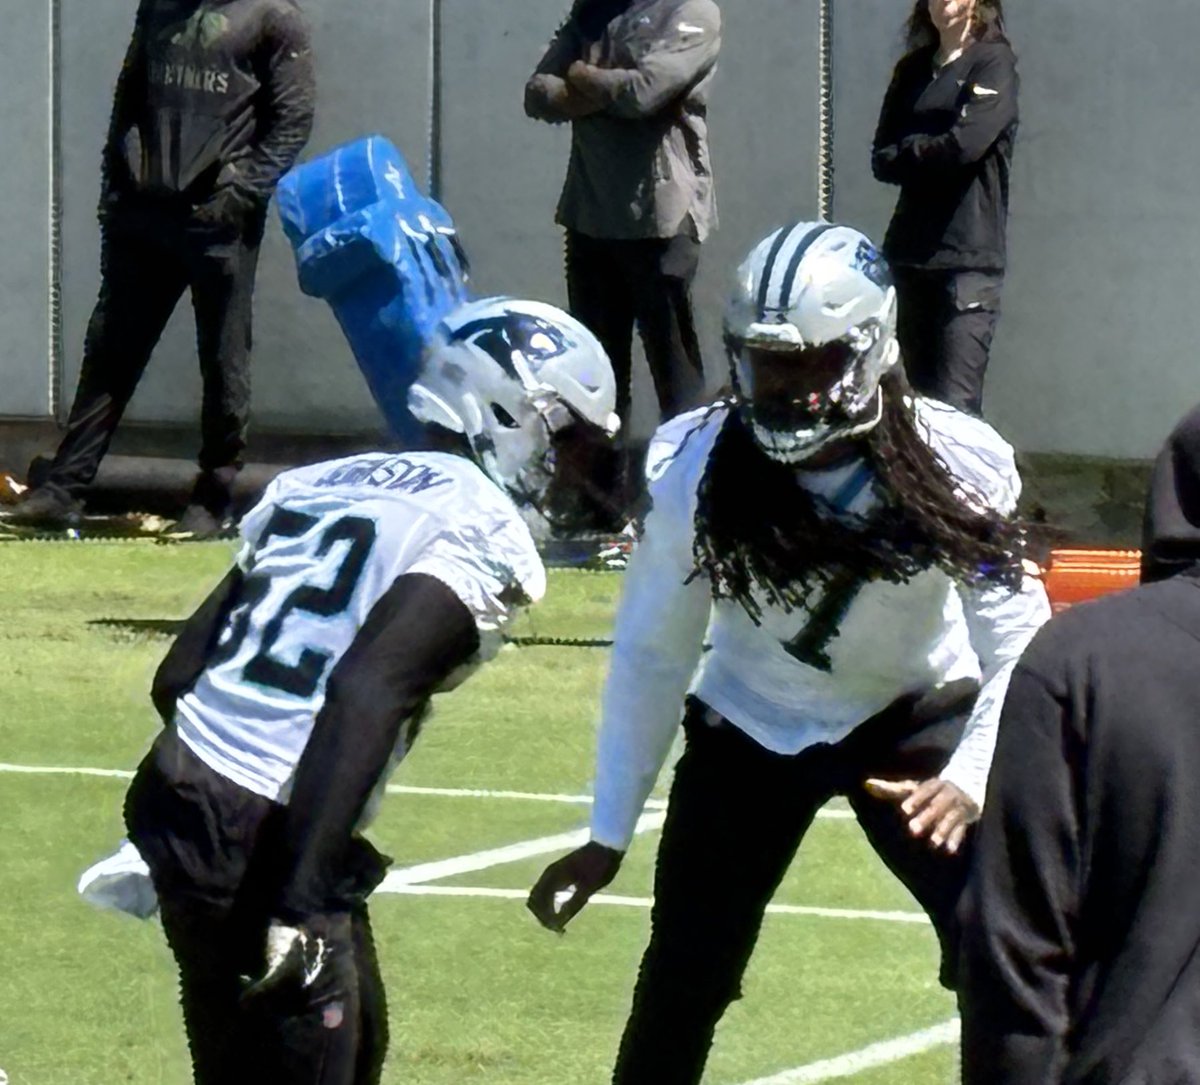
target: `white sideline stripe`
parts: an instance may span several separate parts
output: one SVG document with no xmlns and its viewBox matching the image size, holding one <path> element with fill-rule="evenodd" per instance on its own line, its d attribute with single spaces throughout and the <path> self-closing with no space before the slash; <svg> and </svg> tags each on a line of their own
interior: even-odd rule
<svg viewBox="0 0 1200 1085">
<path fill-rule="evenodd" d="M 503 790 L 440 788 L 398 784 L 386 786 L 388 794 L 406 794 L 428 796 L 514 800 L 580 805 L 593 805 L 593 796 L 527 792 Z M 0 773 L 39 775 L 75 775 L 124 779 L 131 779 L 135 773 L 129 770 L 76 767 L 30 766 L 0 763 Z M 832 820 L 850 820 L 855 817 L 851 810 L 834 808 L 818 811 L 818 818 Z M 644 808 L 649 811 L 666 810 L 666 800 L 649 799 Z"/>
<path fill-rule="evenodd" d="M 907 1035 L 869 1045 L 859 1050 L 744 1083 L 742 1085 L 810 1085 L 853 1076 L 866 1070 L 894 1063 L 935 1048 L 956 1043 L 960 1035 L 960 1020 L 953 1018 L 935 1026 Z"/>
<path fill-rule="evenodd" d="M 414 865 L 389 873 L 376 891 L 396 891 L 394 887 L 407 886 L 486 869 L 569 848 L 578 847 L 587 842 L 590 832 L 586 829 L 579 829 L 443 860 Z M 635 828 L 635 835 L 661 828 L 665 819 L 665 812 L 653 812 L 641 815 Z"/>
<path fill-rule="evenodd" d="M 389 885 L 387 879 L 375 892 L 403 895 L 524 900 L 528 897 L 528 890 L 507 888 L 451 886 L 394 883 Z M 864 920 L 924 924 L 929 923 L 924 913 L 912 912 L 858 910 L 777 904 L 767 906 L 768 913 L 854 920 Z M 590 898 L 589 905 L 603 905 L 645 909 L 652 906 L 653 898 L 625 896 L 600 893 Z"/>
</svg>

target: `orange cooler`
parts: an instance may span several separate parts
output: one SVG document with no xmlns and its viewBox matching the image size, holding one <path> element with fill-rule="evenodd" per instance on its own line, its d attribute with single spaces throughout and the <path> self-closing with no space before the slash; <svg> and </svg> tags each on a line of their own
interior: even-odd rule
<svg viewBox="0 0 1200 1085">
<path fill-rule="evenodd" d="M 1137 550 L 1085 550 L 1064 549 L 1051 551 L 1049 568 L 1044 575 L 1044 581 L 1053 611 L 1057 612 L 1077 603 L 1136 586 L 1139 582 L 1141 553 Z"/>
</svg>

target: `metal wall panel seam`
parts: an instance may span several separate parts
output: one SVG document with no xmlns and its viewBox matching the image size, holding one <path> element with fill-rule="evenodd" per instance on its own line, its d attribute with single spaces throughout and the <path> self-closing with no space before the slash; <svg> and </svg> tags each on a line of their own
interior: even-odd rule
<svg viewBox="0 0 1200 1085">
<path fill-rule="evenodd" d="M 430 53 L 429 134 L 427 150 L 427 194 L 440 203 L 442 199 L 442 126 L 443 110 L 442 91 L 443 17 L 443 0 L 430 0 Z"/>
<path fill-rule="evenodd" d="M 835 188 L 834 183 L 834 142 L 833 67 L 833 0 L 820 0 L 818 8 L 819 72 L 818 169 L 818 207 L 821 218 L 826 221 L 833 221 Z"/>
<path fill-rule="evenodd" d="M 62 158 L 62 113 L 61 0 L 48 0 L 49 28 L 48 60 L 49 73 L 48 130 L 49 140 L 48 277 L 48 326 L 47 330 L 48 398 L 47 407 L 50 418 L 60 422 L 59 413 L 62 406 L 63 314 L 62 281 L 62 199 L 63 181 Z"/>
</svg>

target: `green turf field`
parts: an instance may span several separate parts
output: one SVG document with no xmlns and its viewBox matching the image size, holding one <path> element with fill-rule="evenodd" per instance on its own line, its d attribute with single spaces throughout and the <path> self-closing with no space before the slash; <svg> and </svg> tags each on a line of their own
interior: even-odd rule
<svg viewBox="0 0 1200 1085">
<path fill-rule="evenodd" d="M 393 878 L 399 891 L 376 896 L 372 911 L 389 993 L 393 1043 L 385 1082 L 421 1085 L 600 1085 L 607 1080 L 647 925 L 655 831 L 639 836 L 610 894 L 630 900 L 591 906 L 561 939 L 537 928 L 520 899 L 545 861 L 562 850 L 518 858 L 478 853 L 570 832 L 586 825 L 587 805 L 567 800 L 588 791 L 595 709 L 606 653 L 590 647 L 514 647 L 439 705 L 412 757 L 402 766 L 372 835 L 395 860 L 394 870 L 471 856 L 473 860 Z M 136 623 L 184 617 L 221 575 L 232 552 L 228 544 L 89 543 L 0 543 L 0 963 L 0 1065 L 12 1085 L 183 1085 L 189 1075 L 170 958 L 157 925 L 97 911 L 74 896 L 77 874 L 118 842 L 124 779 L 66 770 L 131 770 L 158 725 L 145 691 L 167 641 Z M 719 1030 L 706 1081 L 718 1085 L 783 1085 L 843 1079 L 866 1085 L 940 1085 L 954 1080 L 953 1001 L 935 982 L 935 941 L 911 900 L 875 860 L 855 824 L 834 810 L 816 823 L 776 903 L 793 907 L 770 914 L 740 1001 Z M 544 604 L 512 631 L 525 638 L 602 638 L 609 633 L 618 575 L 556 571 Z M 17 772 L 17 766 L 60 769 L 46 773 Z"/>
</svg>

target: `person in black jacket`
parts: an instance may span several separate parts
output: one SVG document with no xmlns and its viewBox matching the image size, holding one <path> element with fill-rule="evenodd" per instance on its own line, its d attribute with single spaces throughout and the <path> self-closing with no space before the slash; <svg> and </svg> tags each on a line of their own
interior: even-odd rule
<svg viewBox="0 0 1200 1085">
<path fill-rule="evenodd" d="M 1200 834 L 1200 551 L 1200 405 L 1178 424 L 1156 462 L 1147 509 L 1141 587 L 1074 607 L 1043 626 L 1018 664 L 1008 690 L 962 917 L 960 984 L 963 1026 L 963 1079 L 966 1085 L 1047 1085 L 1085 1081 L 1092 1085 L 1200 1082 L 1200 880 L 1196 870 Z"/>
<path fill-rule="evenodd" d="M 140 0 L 131 41 L 116 88 L 110 127 L 103 154 L 100 208 L 102 240 L 100 297 L 87 329 L 81 375 L 65 432 L 46 478 L 10 517 L 13 522 L 46 527 L 66 526 L 79 518 L 79 495 L 92 480 L 167 321 L 185 290 L 191 289 L 203 386 L 200 474 L 179 530 L 204 538 L 221 532 L 229 512 L 231 486 L 243 456 L 250 390 L 251 297 L 267 205 L 279 178 L 292 166 L 311 133 L 315 92 L 308 28 L 296 0 Z"/>
<path fill-rule="evenodd" d="M 1005 35 L 1001 0 L 918 0 L 909 22 L 909 51 L 897 65 L 882 107 L 873 147 L 872 168 L 877 180 L 900 186 L 900 194 L 883 246 L 895 276 L 898 295 L 898 334 L 909 379 L 918 392 L 975 414 L 981 414 L 984 376 L 997 320 L 1005 265 L 1010 168 L 1018 119 L 1016 58 Z"/>
</svg>

